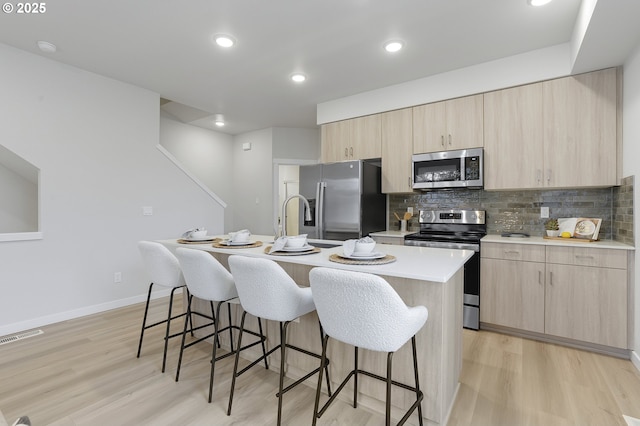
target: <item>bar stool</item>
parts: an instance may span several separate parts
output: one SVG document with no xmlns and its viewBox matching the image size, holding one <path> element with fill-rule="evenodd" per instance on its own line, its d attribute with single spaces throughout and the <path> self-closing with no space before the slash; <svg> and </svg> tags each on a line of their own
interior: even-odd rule
<svg viewBox="0 0 640 426">
<path fill-rule="evenodd" d="M 172 309 L 175 290 L 186 286 L 178 260 L 166 247 L 159 243 L 146 241 L 139 241 L 138 248 L 146 270 L 151 279 L 148 292 L 137 354 L 137 358 L 140 357 L 144 334 L 145 330 L 159 325 L 166 324 L 165 338 L 162 367 L 162 372 L 165 373 L 167 351 L 169 339 L 180 335 L 183 333 L 177 333 L 170 335 L 170 331 L 171 321 L 177 319 L 186 315 L 186 312 L 172 316 Z M 151 298 L 152 290 L 154 285 L 171 288 L 167 318 L 149 325 L 146 324 L 149 304 Z M 186 319 L 191 319 L 188 315 Z"/>
<path fill-rule="evenodd" d="M 231 255 L 229 259 L 229 266 L 236 283 L 240 301 L 244 311 L 242 315 L 238 345 L 240 346 L 243 334 L 245 318 L 247 313 L 259 318 L 280 322 L 280 343 L 254 362 L 238 372 L 239 353 L 236 354 L 228 407 L 227 416 L 231 414 L 234 390 L 236 378 L 263 359 L 267 368 L 267 356 L 279 349 L 281 359 L 278 398 L 278 410 L 277 425 L 281 425 L 282 411 L 282 395 L 318 372 L 324 367 L 327 377 L 327 391 L 331 396 L 330 383 L 327 366 L 330 361 L 325 357 L 320 366 L 295 382 L 284 388 L 285 355 L 286 349 L 291 349 L 319 359 L 320 355 L 287 343 L 286 337 L 288 325 L 297 318 L 314 311 L 315 308 L 310 288 L 301 288 L 295 282 L 276 262 L 268 259 L 255 258 L 236 255 Z M 319 323 L 321 341 L 324 334 Z"/>
<path fill-rule="evenodd" d="M 323 344 L 321 366 L 326 356 L 327 346 L 329 337 L 355 347 L 355 358 L 354 367 L 323 407 L 319 411 L 320 387 L 322 380 L 322 370 L 320 371 L 314 409 L 313 426 L 352 377 L 354 377 L 354 408 L 357 408 L 358 375 L 362 374 L 386 382 L 386 425 L 390 425 L 391 405 L 391 386 L 394 385 L 415 392 L 416 400 L 397 425 L 404 424 L 414 410 L 418 408 L 419 424 L 423 424 L 421 404 L 423 397 L 419 384 L 415 335 L 424 325 L 429 314 L 425 306 L 408 307 L 388 282 L 382 278 L 372 274 L 318 267 L 311 270 L 309 277 L 318 316 L 326 334 L 323 339 Z M 412 343 L 415 383 L 414 387 L 392 380 L 392 354 L 402 347 L 410 338 Z M 358 348 L 387 353 L 387 376 L 383 377 L 358 368 Z"/>
<path fill-rule="evenodd" d="M 210 373 L 209 393 L 208 402 L 212 401 L 213 384 L 216 361 L 235 354 L 233 339 L 233 328 L 239 330 L 239 327 L 233 325 L 231 317 L 231 304 L 239 305 L 238 295 L 233 277 L 210 253 L 200 250 L 184 248 L 176 248 L 176 256 L 180 263 L 189 293 L 187 315 L 185 319 L 180 352 L 176 374 L 176 383 L 179 379 L 180 371 L 184 349 L 194 345 L 208 338 L 213 337 L 213 343 Z M 192 322 L 192 331 L 213 325 L 214 332 L 189 343 L 185 344 L 186 335 L 188 330 L 188 319 L 193 313 L 209 320 L 206 324 L 194 327 Z M 219 333 L 229 330 L 230 346 L 230 352 L 217 357 L 217 350 L 220 346 L 219 341 Z M 211 316 L 192 310 L 192 302 L 194 296 L 204 301 L 208 301 L 211 309 Z M 239 350 L 246 349 L 262 343 L 263 354 L 265 353 L 264 336 L 262 332 L 262 324 L 259 320 L 260 334 L 248 331 L 261 339 L 243 347 Z M 229 325 L 221 329 L 219 327 L 221 305 L 227 304 L 228 317 Z M 217 305 L 214 311 L 214 301 Z"/>
</svg>

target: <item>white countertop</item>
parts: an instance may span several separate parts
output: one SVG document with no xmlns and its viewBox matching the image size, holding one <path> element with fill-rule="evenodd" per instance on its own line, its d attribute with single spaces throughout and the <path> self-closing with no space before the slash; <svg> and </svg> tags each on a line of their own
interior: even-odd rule
<svg viewBox="0 0 640 426">
<path fill-rule="evenodd" d="M 566 240 L 568 241 L 546 239 L 541 236 L 519 237 L 502 237 L 501 235 L 491 234 L 482 238 L 481 242 L 505 243 L 542 245 L 555 246 L 578 247 L 585 248 L 617 249 L 626 250 L 635 250 L 634 246 L 611 240 L 603 240 L 591 242 L 585 242 Z"/>
<path fill-rule="evenodd" d="M 342 252 L 341 246 L 330 248 L 324 248 L 318 253 L 294 256 L 283 256 L 269 255 L 264 252 L 266 246 L 272 244 L 273 236 L 257 235 L 252 235 L 251 241 L 263 241 L 263 246 L 254 248 L 232 249 L 213 247 L 211 243 L 197 244 L 180 244 L 175 240 L 163 240 L 157 241 L 170 248 L 184 247 L 204 250 L 214 252 L 268 258 L 277 261 L 315 266 L 319 266 L 373 273 L 379 275 L 383 275 L 444 283 L 448 281 L 465 263 L 474 253 L 469 250 L 457 250 L 396 245 L 378 245 L 375 250 L 396 257 L 396 261 L 388 264 L 380 265 L 350 265 L 329 261 L 330 254 L 338 254 Z M 311 245 L 317 240 L 308 240 Z M 227 238 L 226 234 L 219 238 Z"/>
</svg>

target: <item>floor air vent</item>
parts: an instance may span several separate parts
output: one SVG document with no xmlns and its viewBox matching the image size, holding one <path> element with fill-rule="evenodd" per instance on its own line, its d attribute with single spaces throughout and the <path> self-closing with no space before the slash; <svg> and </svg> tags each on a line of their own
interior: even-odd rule
<svg viewBox="0 0 640 426">
<path fill-rule="evenodd" d="M 0 345 L 2 345 L 14 342 L 20 340 L 39 335 L 44 333 L 43 331 L 38 329 L 39 330 L 33 330 L 22 333 L 17 335 L 9 336 L 2 338 L 0 338 Z"/>
</svg>

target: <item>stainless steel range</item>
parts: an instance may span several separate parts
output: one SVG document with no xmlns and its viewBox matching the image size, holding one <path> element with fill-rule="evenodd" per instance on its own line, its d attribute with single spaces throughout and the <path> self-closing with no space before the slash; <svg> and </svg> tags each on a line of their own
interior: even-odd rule
<svg viewBox="0 0 640 426">
<path fill-rule="evenodd" d="M 405 236 L 405 245 L 414 246 L 456 249 L 463 249 L 474 250 L 474 255 L 466 262 L 464 270 L 464 318 L 463 323 L 464 327 L 479 330 L 480 290 L 480 240 L 486 233 L 485 211 L 475 210 L 421 210 L 419 216 L 420 232 Z"/>
</svg>

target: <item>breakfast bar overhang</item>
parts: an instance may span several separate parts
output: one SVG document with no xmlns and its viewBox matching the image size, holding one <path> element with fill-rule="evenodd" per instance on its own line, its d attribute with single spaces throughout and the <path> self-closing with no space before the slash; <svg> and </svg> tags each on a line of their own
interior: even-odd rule
<svg viewBox="0 0 640 426">
<path fill-rule="evenodd" d="M 473 251 L 391 245 L 381 245 L 377 249 L 396 258 L 395 262 L 379 265 L 353 265 L 334 262 L 329 259 L 332 254 L 340 254 L 343 247 L 323 248 L 317 253 L 301 255 L 272 255 L 265 250 L 273 241 L 273 236 L 253 235 L 251 240 L 264 242 L 261 246 L 249 248 L 218 248 L 209 243 L 184 245 L 174 240 L 158 241 L 173 251 L 179 246 L 208 251 L 227 268 L 229 255 L 240 255 L 267 258 L 278 262 L 300 286 L 309 286 L 309 270 L 318 266 L 372 273 L 385 278 L 408 306 L 425 305 L 429 313 L 427 323 L 416 336 L 419 361 L 420 387 L 424 393 L 423 416 L 427 424 L 446 424 L 458 389 L 460 372 L 462 367 L 462 337 L 464 264 L 472 255 Z M 300 318 L 298 323 L 291 324 L 289 338 L 297 345 L 319 353 L 321 349 L 316 313 L 312 313 Z M 332 341 L 328 349 L 331 379 L 336 386 L 353 365 L 353 348 Z M 379 412 L 384 412 L 385 384 L 364 378 L 359 384 L 359 403 Z M 410 347 L 403 347 L 394 356 L 394 380 L 406 383 L 414 383 Z M 316 361 L 292 353 L 286 360 L 287 377 L 296 379 L 315 367 Z M 386 354 L 362 350 L 359 361 L 361 368 L 384 373 L 386 364 Z M 403 391 L 393 389 L 392 409 L 398 414 L 412 404 L 411 396 Z M 278 343 L 279 336 L 277 324 L 267 324 L 266 331 L 269 348 Z M 269 368 L 278 371 L 279 365 L 278 353 L 273 353 Z M 227 389 L 217 389 L 214 398 L 226 398 Z M 307 380 L 310 387 L 315 388 L 317 379 L 313 377 Z M 203 303 L 196 305 L 196 309 L 205 310 L 207 306 Z M 233 321 L 239 323 L 239 313 L 235 312 Z M 346 400 L 351 397 L 348 391 L 341 398 Z M 249 329 L 257 329 L 257 324 L 250 324 Z M 229 342 L 221 339 L 223 346 Z M 226 318 L 220 318 L 222 324 Z"/>
</svg>

